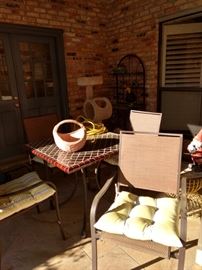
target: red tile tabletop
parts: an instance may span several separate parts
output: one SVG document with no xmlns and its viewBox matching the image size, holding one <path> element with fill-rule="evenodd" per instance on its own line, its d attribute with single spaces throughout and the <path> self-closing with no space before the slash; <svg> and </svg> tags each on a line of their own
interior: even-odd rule
<svg viewBox="0 0 202 270">
<path fill-rule="evenodd" d="M 84 147 L 78 151 L 72 153 L 68 153 L 59 149 L 54 142 L 53 138 L 52 138 L 36 143 L 29 144 L 28 146 L 33 154 L 53 165 L 57 167 L 63 171 L 69 174 L 91 165 L 97 162 L 110 157 L 118 153 L 119 135 L 115 133 L 108 132 L 100 135 L 96 135 L 88 137 Z"/>
</svg>

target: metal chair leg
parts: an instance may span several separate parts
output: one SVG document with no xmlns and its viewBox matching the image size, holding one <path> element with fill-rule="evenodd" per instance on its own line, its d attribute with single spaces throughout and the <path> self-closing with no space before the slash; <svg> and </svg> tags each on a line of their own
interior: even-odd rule
<svg viewBox="0 0 202 270">
<path fill-rule="evenodd" d="M 96 270 L 98 269 L 97 266 L 97 239 L 95 231 L 93 233 L 91 229 L 92 236 L 91 234 L 92 251 L 92 270 Z"/>
<path fill-rule="evenodd" d="M 184 270 L 185 258 L 185 247 L 183 247 L 179 249 L 178 265 L 178 270 Z"/>
<path fill-rule="evenodd" d="M 2 269 L 1 264 L 2 266 L 2 262 L 1 255 L 2 255 L 1 252 L 2 254 L 1 249 L 1 245 L 0 247 L 0 270 Z"/>
<path fill-rule="evenodd" d="M 63 240 L 67 240 L 65 239 L 67 238 L 64 231 L 62 222 L 60 212 L 58 198 L 57 192 L 56 191 L 54 195 L 53 195 L 54 197 L 55 207 L 57 218 L 57 222 L 59 226 L 60 230 Z"/>
</svg>

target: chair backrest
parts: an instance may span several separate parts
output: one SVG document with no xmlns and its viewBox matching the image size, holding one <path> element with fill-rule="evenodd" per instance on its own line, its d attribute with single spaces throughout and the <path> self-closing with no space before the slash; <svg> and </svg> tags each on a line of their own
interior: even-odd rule
<svg viewBox="0 0 202 270">
<path fill-rule="evenodd" d="M 37 142 L 48 138 L 52 136 L 52 132 L 53 128 L 58 122 L 58 118 L 56 114 L 51 114 L 47 115 L 28 118 L 26 118 L 22 121 L 24 121 L 24 127 L 27 140 L 29 143 L 33 142 Z"/>
<path fill-rule="evenodd" d="M 130 113 L 130 121 L 133 131 L 150 132 L 158 133 L 160 129 L 161 120 L 162 116 L 162 113 L 154 112 L 143 111 L 131 110 Z"/>
<path fill-rule="evenodd" d="M 131 183 L 135 188 L 146 189 L 156 191 L 172 193 L 176 194 L 178 191 L 180 183 L 181 157 L 182 149 L 182 134 L 173 134 L 159 133 L 159 136 L 155 133 L 144 133 L 128 131 L 121 131 L 120 135 L 119 162 L 119 181 L 122 183 Z"/>
</svg>

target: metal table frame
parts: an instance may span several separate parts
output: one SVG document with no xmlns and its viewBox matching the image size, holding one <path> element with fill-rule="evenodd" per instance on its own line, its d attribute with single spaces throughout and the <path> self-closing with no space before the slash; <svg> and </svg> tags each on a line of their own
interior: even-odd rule
<svg viewBox="0 0 202 270">
<path fill-rule="evenodd" d="M 86 235 L 87 218 L 88 210 L 88 201 L 87 203 L 88 195 L 87 181 L 85 169 L 90 166 L 114 155 L 118 153 L 119 141 L 119 135 L 115 133 L 108 132 L 100 135 L 91 136 L 87 138 L 85 146 L 79 151 L 72 153 L 68 153 L 61 150 L 57 147 L 52 138 L 47 139 L 43 141 L 38 142 L 29 144 L 27 146 L 33 155 L 35 155 L 40 158 L 58 168 L 68 174 L 76 172 L 81 171 L 82 175 L 83 188 L 84 194 L 84 210 L 83 215 L 82 236 L 85 237 Z"/>
</svg>

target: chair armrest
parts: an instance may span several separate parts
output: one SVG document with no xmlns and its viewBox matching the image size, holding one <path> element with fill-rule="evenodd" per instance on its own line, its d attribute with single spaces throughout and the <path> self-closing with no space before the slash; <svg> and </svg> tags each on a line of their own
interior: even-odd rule
<svg viewBox="0 0 202 270">
<path fill-rule="evenodd" d="M 90 214 L 90 221 L 92 227 L 95 223 L 96 215 L 97 208 L 99 203 L 101 199 L 107 191 L 112 184 L 113 182 L 114 184 L 117 174 L 117 172 L 115 172 L 112 177 L 109 178 L 105 183 L 98 193 L 96 195 L 93 200 L 91 207 Z"/>
</svg>

